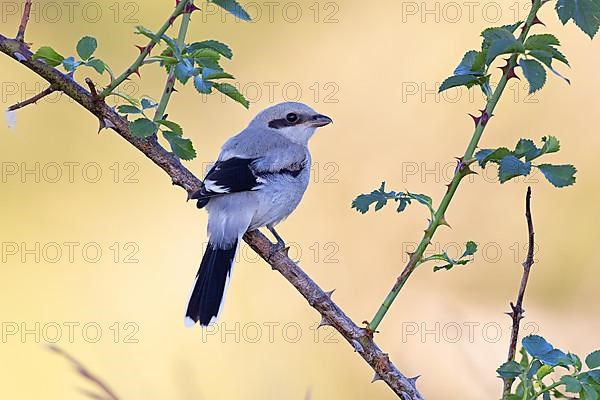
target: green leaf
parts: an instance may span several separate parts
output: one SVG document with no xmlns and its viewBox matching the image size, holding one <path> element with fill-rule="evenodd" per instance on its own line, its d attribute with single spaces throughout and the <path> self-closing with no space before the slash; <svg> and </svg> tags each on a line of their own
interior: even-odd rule
<svg viewBox="0 0 600 400">
<path fill-rule="evenodd" d="M 550 34 L 538 34 L 530 36 L 526 41 L 524 45 L 525 49 L 530 50 L 546 50 L 550 46 L 559 46 L 560 42 L 554 35 Z"/>
<path fill-rule="evenodd" d="M 543 87 L 546 81 L 546 72 L 542 64 L 535 60 L 520 59 L 519 64 L 523 71 L 525 77 L 528 81 L 529 85 L 529 95 L 535 92 Z"/>
<path fill-rule="evenodd" d="M 526 161 L 529 161 L 534 158 L 540 151 L 531 139 L 520 139 L 516 146 L 514 151 L 514 155 L 518 158 L 525 157 Z"/>
<path fill-rule="evenodd" d="M 556 187 L 560 188 L 574 184 L 576 179 L 574 175 L 577 171 L 573 165 L 560 165 L 542 164 L 536 167 L 543 173 L 547 180 L 551 183 Z"/>
<path fill-rule="evenodd" d="M 142 110 L 134 106 L 130 105 L 119 105 L 117 108 L 118 112 L 122 113 L 123 114 L 141 114 L 142 112 Z"/>
<path fill-rule="evenodd" d="M 200 71 L 198 68 L 194 68 L 193 63 L 187 59 L 183 58 L 176 66 L 174 72 L 175 76 L 182 84 L 186 84 L 190 77 L 194 76 L 200 73 Z"/>
<path fill-rule="evenodd" d="M 560 73 L 552 66 L 552 62 L 554 59 L 553 54 L 551 50 L 531 50 L 528 54 L 544 64 L 545 66 L 557 76 L 561 78 L 570 84 L 570 79 L 564 76 Z"/>
<path fill-rule="evenodd" d="M 117 91 L 114 91 L 110 93 L 110 94 L 124 99 L 132 105 L 138 107 L 140 104 L 138 100 L 134 97 L 126 93 Z"/>
<path fill-rule="evenodd" d="M 574 393 L 579 393 L 582 389 L 582 387 L 580 383 L 575 377 L 567 375 L 560 377 L 560 382 L 565 385 L 565 389 L 567 392 Z"/>
<path fill-rule="evenodd" d="M 542 379 L 554 371 L 554 367 L 550 365 L 543 365 L 543 366 L 539 368 L 536 374 L 537 378 L 541 380 Z"/>
<path fill-rule="evenodd" d="M 479 151 L 474 155 L 479 164 L 481 168 L 485 168 L 488 162 L 498 163 L 505 157 L 509 155 L 514 154 L 510 150 L 504 147 L 501 147 L 497 149 L 483 149 Z"/>
<path fill-rule="evenodd" d="M 194 86 L 199 93 L 206 94 L 210 94 L 214 85 L 214 83 L 210 81 L 206 81 L 202 78 L 203 77 L 199 75 L 195 77 L 194 78 Z"/>
<path fill-rule="evenodd" d="M 539 356 L 539 359 L 545 363 L 545 364 L 554 366 L 561 365 L 569 365 L 570 361 L 567 356 L 564 352 L 558 349 L 553 349 L 548 352 L 544 354 Z"/>
<path fill-rule="evenodd" d="M 494 61 L 496 57 L 502 54 L 524 53 L 525 49 L 522 43 L 514 37 L 513 33 L 504 27 L 499 28 L 493 28 L 487 29 L 481 34 L 484 38 L 483 48 L 486 49 L 486 64 L 489 65 Z"/>
<path fill-rule="evenodd" d="M 583 400 L 598 400 L 599 396 L 597 391 L 590 385 L 585 383 L 582 384 L 583 390 L 580 394 L 581 395 L 580 399 Z"/>
<path fill-rule="evenodd" d="M 239 91 L 233 85 L 226 83 L 214 83 L 214 87 L 222 93 L 227 96 L 243 105 L 245 108 L 249 108 L 249 103 Z"/>
<path fill-rule="evenodd" d="M 473 241 L 469 241 L 466 243 L 466 247 L 465 251 L 461 257 L 462 258 L 470 256 L 475 254 L 478 248 L 477 244 Z"/>
<path fill-rule="evenodd" d="M 250 21 L 251 19 L 249 15 L 237 1 L 233 0 L 210 0 L 210 2 L 215 4 L 221 7 L 235 16 L 243 20 Z"/>
<path fill-rule="evenodd" d="M 540 155 L 557 152 L 560 150 L 560 143 L 558 139 L 554 136 L 549 136 L 541 138 L 544 143 L 543 148 L 542 146 L 541 152 L 538 156 Z"/>
<path fill-rule="evenodd" d="M 141 105 L 143 109 L 149 109 L 157 107 L 158 105 L 155 101 L 149 98 L 143 98 L 141 101 Z"/>
<path fill-rule="evenodd" d="M 190 139 L 183 138 L 177 133 L 168 131 L 164 131 L 163 135 L 170 145 L 172 151 L 175 155 L 181 159 L 186 160 L 193 160 L 196 156 L 196 152 Z"/>
<path fill-rule="evenodd" d="M 593 369 L 599 367 L 600 367 L 600 350 L 596 350 L 588 355 L 585 360 L 586 365 L 589 369 Z"/>
<path fill-rule="evenodd" d="M 549 343 L 542 337 L 538 335 L 528 335 L 522 339 L 522 344 L 525 349 L 530 355 L 534 357 L 538 357 L 542 356 L 552 350 L 553 350 L 553 346 Z"/>
<path fill-rule="evenodd" d="M 440 85 L 438 92 L 440 93 L 444 91 L 453 87 L 464 86 L 470 88 L 476 85 L 480 85 L 486 82 L 486 78 L 487 77 L 469 74 L 467 75 L 455 75 L 448 78 Z"/>
<path fill-rule="evenodd" d="M 76 46 L 77 53 L 81 59 L 86 60 L 90 58 L 97 48 L 97 40 L 93 37 L 87 36 L 83 36 L 79 41 Z"/>
<path fill-rule="evenodd" d="M 74 72 L 81 63 L 81 61 L 76 61 L 74 57 L 71 56 L 64 59 L 62 64 L 66 71 L 70 72 Z"/>
<path fill-rule="evenodd" d="M 165 126 L 178 135 L 181 136 L 183 135 L 183 131 L 182 127 L 178 124 L 172 121 L 161 119 L 155 122 L 159 124 Z"/>
<path fill-rule="evenodd" d="M 157 127 L 154 122 L 146 118 L 140 118 L 130 123 L 130 132 L 134 137 L 143 138 L 153 135 L 155 132 Z"/>
<path fill-rule="evenodd" d="M 106 69 L 106 65 L 102 60 L 94 58 L 85 62 L 84 65 L 85 65 L 92 68 L 96 70 L 97 73 L 102 74 Z"/>
<path fill-rule="evenodd" d="M 368 211 L 370 206 L 375 202 L 375 211 L 377 211 L 384 207 L 387 203 L 388 199 L 393 198 L 395 194 L 394 192 L 386 193 L 385 190 L 385 182 L 382 183 L 379 189 L 375 190 L 368 194 L 362 194 L 358 196 L 353 200 L 352 204 L 352 208 L 354 208 L 361 213 L 364 214 Z"/>
<path fill-rule="evenodd" d="M 65 58 L 50 47 L 46 46 L 40 48 L 33 54 L 32 59 L 34 60 L 41 59 L 45 61 L 49 65 L 53 67 L 59 66 Z"/>
<path fill-rule="evenodd" d="M 496 371 L 501 378 L 512 379 L 517 377 L 523 372 L 523 368 L 520 364 L 515 361 L 508 361 L 501 365 Z"/>
<path fill-rule="evenodd" d="M 415 200 L 421 204 L 422 204 L 428 207 L 433 214 L 432 199 L 432 198 L 426 195 L 422 194 L 416 194 L 408 192 L 407 195 L 410 198 Z"/>
<path fill-rule="evenodd" d="M 531 162 L 524 162 L 512 155 L 504 157 L 500 162 L 499 173 L 499 179 L 502 184 L 513 178 L 519 176 L 526 176 L 530 173 L 531 169 Z"/>
<path fill-rule="evenodd" d="M 558 0 L 556 6 L 557 13 L 563 25 L 572 19 L 579 28 L 591 38 L 595 36 L 600 26 L 600 2 L 597 0 Z"/>
<path fill-rule="evenodd" d="M 222 70 L 218 69 L 214 69 L 206 67 L 205 67 L 203 68 L 202 69 L 202 79 L 204 80 L 219 79 L 234 79 L 234 78 L 231 74 L 227 73 Z"/>
<path fill-rule="evenodd" d="M 188 46 L 188 52 L 200 49 L 206 48 L 211 49 L 219 53 L 230 60 L 233 56 L 233 51 L 225 44 L 221 42 L 214 40 L 206 40 L 199 42 L 194 42 Z"/>
<path fill-rule="evenodd" d="M 454 71 L 454 75 L 483 75 L 484 71 L 483 64 L 476 64 L 477 69 L 474 69 L 475 62 L 477 61 L 480 56 L 480 51 L 471 50 L 466 53 L 460 63 Z"/>
</svg>

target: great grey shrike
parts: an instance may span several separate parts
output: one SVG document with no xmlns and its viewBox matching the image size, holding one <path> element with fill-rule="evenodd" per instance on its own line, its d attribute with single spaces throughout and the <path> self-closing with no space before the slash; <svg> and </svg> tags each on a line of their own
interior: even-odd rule
<svg viewBox="0 0 600 400">
<path fill-rule="evenodd" d="M 244 233 L 265 226 L 273 233 L 280 247 L 284 248 L 284 242 L 273 227 L 290 215 L 298 205 L 309 183 L 311 163 L 311 157 L 307 144 L 317 129 L 332 122 L 331 118 L 316 112 L 304 103 L 286 102 L 268 108 L 260 112 L 243 131 L 226 141 L 217 160 L 205 177 L 202 188 L 191 196 L 197 200 L 197 207 L 208 210 L 208 229 L 209 241 L 200 265 L 189 301 L 185 318 L 186 326 L 193 326 L 197 321 L 202 326 L 208 326 L 216 321 L 223 307 L 225 292 L 228 285 L 237 249 Z"/>
</svg>

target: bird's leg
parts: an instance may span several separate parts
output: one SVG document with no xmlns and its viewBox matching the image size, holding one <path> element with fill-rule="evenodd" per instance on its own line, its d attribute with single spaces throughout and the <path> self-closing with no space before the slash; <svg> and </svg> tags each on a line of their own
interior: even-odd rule
<svg viewBox="0 0 600 400">
<path fill-rule="evenodd" d="M 273 250 L 273 254 L 275 253 L 283 250 L 286 255 L 289 249 L 290 248 L 286 246 L 285 242 L 272 225 L 267 225 L 267 229 L 271 232 L 277 241 L 277 242 L 274 246 Z"/>
</svg>

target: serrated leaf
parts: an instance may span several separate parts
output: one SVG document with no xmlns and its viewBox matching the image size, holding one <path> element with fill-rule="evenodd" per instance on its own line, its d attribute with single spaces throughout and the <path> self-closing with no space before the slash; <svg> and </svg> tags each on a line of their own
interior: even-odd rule
<svg viewBox="0 0 600 400">
<path fill-rule="evenodd" d="M 518 176 L 526 176 L 530 173 L 531 169 L 531 162 L 524 162 L 520 160 L 516 157 L 512 155 L 508 155 L 500 160 L 499 173 L 499 179 L 501 183 L 505 183 L 509 180 Z"/>
<path fill-rule="evenodd" d="M 520 364 L 515 361 L 508 361 L 501 365 L 496 371 L 501 378 L 512 379 L 517 377 L 523 372 L 523 368 Z"/>
<path fill-rule="evenodd" d="M 468 241 L 466 244 L 466 248 L 461 258 L 467 257 L 475 254 L 478 248 L 477 244 L 473 241 Z"/>
<path fill-rule="evenodd" d="M 155 132 L 157 127 L 154 122 L 146 118 L 140 118 L 130 123 L 130 131 L 132 135 L 136 137 L 143 138 L 153 135 Z"/>
<path fill-rule="evenodd" d="M 523 73 L 529 84 L 529 95 L 535 92 L 543 87 L 546 81 L 546 72 L 542 64 L 535 60 L 520 59 L 519 64 L 523 71 Z"/>
<path fill-rule="evenodd" d="M 158 105 L 155 101 L 149 98 L 143 98 L 141 101 L 141 105 L 143 109 L 149 109 L 157 107 Z"/>
<path fill-rule="evenodd" d="M 55 50 L 48 46 L 43 46 L 34 53 L 32 57 L 33 60 L 41 59 L 45 61 L 49 65 L 53 67 L 59 66 L 64 61 L 64 57 L 55 51 Z"/>
<path fill-rule="evenodd" d="M 557 152 L 560 150 L 560 143 L 558 139 L 554 136 L 549 135 L 551 136 L 546 136 L 541 139 L 544 143 L 544 144 L 541 150 L 541 154 L 545 154 Z"/>
<path fill-rule="evenodd" d="M 555 348 L 549 343 L 542 337 L 538 335 L 528 335 L 522 339 L 522 344 L 525 349 L 531 356 L 539 358 Z"/>
<path fill-rule="evenodd" d="M 474 157 L 478 162 L 481 168 L 485 168 L 488 162 L 499 163 L 500 160 L 509 155 L 513 154 L 509 149 L 504 147 L 501 147 L 497 149 L 484 149 L 480 150 L 476 153 Z"/>
<path fill-rule="evenodd" d="M 78 42 L 76 46 L 77 53 L 82 60 L 88 60 L 93 54 L 97 48 L 97 40 L 93 37 L 87 36 L 83 36 Z"/>
<path fill-rule="evenodd" d="M 174 73 L 176 78 L 183 84 L 186 84 L 190 77 L 197 75 L 201 72 L 198 68 L 194 68 L 192 62 L 184 58 L 176 65 Z"/>
<path fill-rule="evenodd" d="M 454 75 L 483 75 L 483 64 L 476 65 L 477 69 L 474 68 L 474 65 L 480 55 L 480 51 L 471 50 L 466 53 L 458 66 L 454 69 Z"/>
<path fill-rule="evenodd" d="M 205 81 L 200 75 L 195 77 L 194 78 L 194 86 L 199 93 L 206 94 L 210 94 L 214 85 L 214 83 L 209 81 Z"/>
<path fill-rule="evenodd" d="M 235 16 L 243 20 L 250 21 L 251 19 L 249 15 L 237 1 L 233 0 L 210 0 L 210 2 L 215 4 L 221 7 Z"/>
<path fill-rule="evenodd" d="M 485 77 L 476 75 L 469 74 L 467 75 L 455 75 L 448 78 L 440 85 L 438 92 L 440 93 L 453 87 L 464 86 L 468 88 L 481 84 L 485 82 Z"/>
<path fill-rule="evenodd" d="M 574 184 L 576 179 L 574 175 L 577 171 L 573 165 L 560 165 L 542 164 L 536 167 L 543 173 L 547 180 L 551 183 L 556 187 L 560 188 Z"/>
<path fill-rule="evenodd" d="M 367 213 L 370 206 L 374 203 L 376 203 L 375 210 L 376 211 L 380 209 L 387 204 L 388 198 L 391 194 L 387 194 L 385 191 L 385 182 L 382 182 L 380 188 L 371 192 L 367 194 L 362 194 L 358 196 L 354 199 L 352 203 L 352 207 L 363 214 Z"/>
<path fill-rule="evenodd" d="M 489 65 L 493 62 L 496 57 L 502 54 L 523 53 L 525 49 L 522 43 L 514 37 L 513 33 L 506 27 L 498 27 L 496 28 L 488 28 L 481 33 L 484 38 L 482 46 L 482 51 L 485 51 L 486 55 L 486 64 Z"/>
<path fill-rule="evenodd" d="M 426 206 L 433 212 L 432 203 L 432 199 L 431 197 L 424 194 L 418 194 L 407 192 L 407 196 Z"/>
<path fill-rule="evenodd" d="M 555 69 L 552 65 L 552 61 L 554 60 L 553 53 L 549 50 L 531 50 L 528 54 L 544 64 L 547 68 L 557 76 L 561 78 L 570 84 L 570 79 L 564 76 Z"/>
<path fill-rule="evenodd" d="M 239 103 L 243 105 L 245 108 L 249 108 L 249 103 L 239 91 L 233 85 L 226 83 L 214 83 L 214 87 L 222 93 L 227 96 Z"/>
<path fill-rule="evenodd" d="M 211 49 L 219 53 L 230 60 L 233 56 L 233 53 L 229 46 L 224 43 L 214 40 L 206 40 L 199 42 L 194 42 L 188 46 L 188 51 L 198 50 L 199 49 L 206 48 Z"/>
<path fill-rule="evenodd" d="M 542 355 L 538 356 L 541 361 L 548 365 L 555 366 L 568 364 L 569 361 L 565 353 L 558 349 L 553 349 L 548 352 Z"/>
<path fill-rule="evenodd" d="M 206 67 L 202 68 L 202 80 L 221 79 L 234 79 L 234 77 L 230 74 L 223 71 L 223 70 Z"/>
<path fill-rule="evenodd" d="M 554 371 L 554 367 L 549 365 L 542 365 L 544 366 L 540 367 L 536 373 L 537 378 L 541 380 L 542 379 L 553 372 Z"/>
<path fill-rule="evenodd" d="M 85 65 L 94 69 L 97 73 L 102 74 L 106 69 L 106 64 L 101 60 L 95 58 L 85 62 L 84 65 Z"/>
<path fill-rule="evenodd" d="M 159 124 L 165 126 L 171 130 L 174 133 L 180 136 L 184 135 L 183 134 L 183 130 L 182 127 L 178 124 L 172 121 L 161 119 L 155 122 Z"/>
<path fill-rule="evenodd" d="M 596 350 L 588 355 L 585 360 L 586 365 L 589 369 L 593 369 L 599 367 L 600 367 L 600 350 Z"/>
<path fill-rule="evenodd" d="M 514 155 L 518 158 L 525 157 L 526 161 L 529 161 L 537 155 L 540 150 L 537 147 L 531 139 L 520 139 L 516 146 L 514 151 Z"/>
<path fill-rule="evenodd" d="M 578 27 L 591 38 L 595 36 L 600 26 L 600 2 L 597 0 L 558 0 L 556 6 L 556 10 L 560 20 L 564 26 L 569 20 L 573 20 Z"/>
<path fill-rule="evenodd" d="M 567 392 L 574 393 L 579 393 L 582 389 L 582 387 L 578 380 L 574 377 L 567 375 L 561 377 L 560 382 L 565 385 L 565 389 Z"/>
<path fill-rule="evenodd" d="M 186 160 L 193 160 L 196 156 L 196 152 L 190 139 L 183 138 L 178 134 L 174 132 L 166 131 L 162 133 L 163 135 L 170 145 L 172 151 L 175 155 L 181 159 Z"/>
<path fill-rule="evenodd" d="M 597 400 L 599 399 L 599 395 L 597 391 L 590 385 L 582 382 L 582 386 L 583 390 L 580 394 L 581 395 L 580 399 L 583 400 Z"/>
<path fill-rule="evenodd" d="M 142 110 L 134 106 L 130 105 L 119 105 L 117 108 L 118 112 L 124 114 L 141 114 Z"/>
<path fill-rule="evenodd" d="M 554 35 L 550 34 L 537 34 L 531 36 L 527 38 L 524 44 L 525 49 L 530 50 L 544 50 L 548 48 L 548 46 L 559 46 L 560 42 Z"/>
</svg>

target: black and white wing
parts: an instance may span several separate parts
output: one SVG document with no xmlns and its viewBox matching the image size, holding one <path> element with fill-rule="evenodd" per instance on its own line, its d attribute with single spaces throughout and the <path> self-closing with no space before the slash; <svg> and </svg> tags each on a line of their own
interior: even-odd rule
<svg viewBox="0 0 600 400">
<path fill-rule="evenodd" d="M 252 167 L 252 163 L 258 159 L 254 158 L 239 158 L 235 157 L 222 161 L 217 161 L 207 174 L 204 180 L 202 188 L 190 197 L 198 200 L 197 205 L 198 209 L 204 207 L 212 197 L 232 193 L 256 190 L 260 187 L 260 177 L 257 175 Z"/>
<path fill-rule="evenodd" d="M 284 174 L 296 178 L 306 166 L 305 160 L 291 164 L 277 170 L 267 170 L 263 168 L 263 164 L 270 164 L 265 162 L 268 158 L 242 158 L 234 157 L 229 159 L 217 162 L 209 171 L 204 180 L 202 188 L 190 197 L 198 200 L 197 207 L 202 208 L 208 203 L 211 198 L 232 193 L 259 190 L 269 175 Z"/>
</svg>

